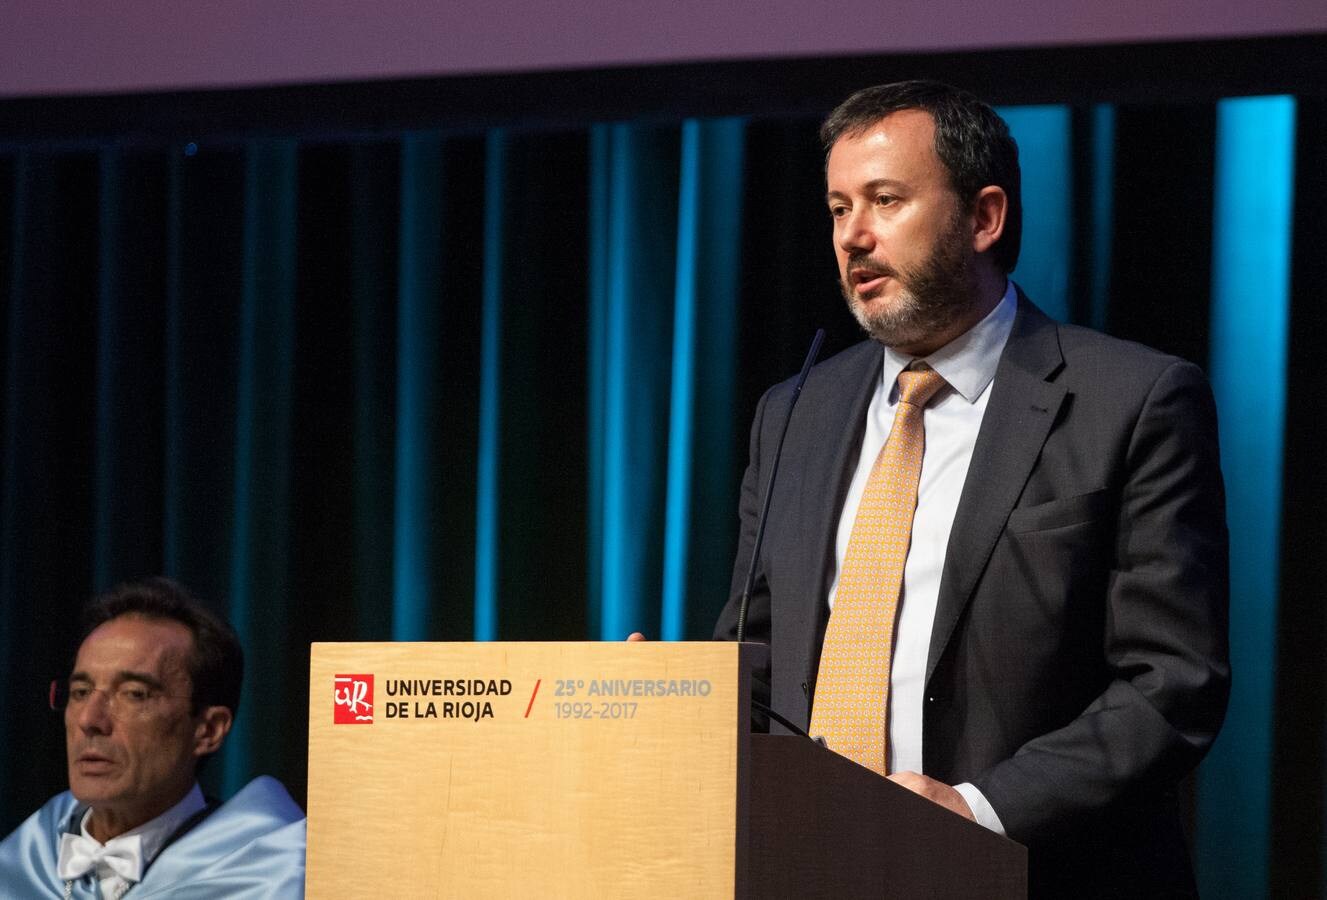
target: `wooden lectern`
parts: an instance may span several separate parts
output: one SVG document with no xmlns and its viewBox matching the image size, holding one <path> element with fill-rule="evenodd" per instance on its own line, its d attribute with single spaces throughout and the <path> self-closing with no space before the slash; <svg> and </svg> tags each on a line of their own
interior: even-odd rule
<svg viewBox="0 0 1327 900">
<path fill-rule="evenodd" d="M 307 885 L 310 898 L 454 897 L 569 898 L 626 897 L 1025 897 L 1026 849 L 922 799 L 806 739 L 749 734 L 750 670 L 765 647 L 727 643 L 319 643 L 311 649 Z"/>
</svg>

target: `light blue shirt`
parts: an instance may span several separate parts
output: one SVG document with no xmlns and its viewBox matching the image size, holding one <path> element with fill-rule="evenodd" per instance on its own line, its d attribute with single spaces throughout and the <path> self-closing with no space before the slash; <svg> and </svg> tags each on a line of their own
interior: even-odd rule
<svg viewBox="0 0 1327 900">
<path fill-rule="evenodd" d="M 192 829 L 160 851 L 139 882 L 126 893 L 125 898 L 172 900 L 298 900 L 304 895 L 305 820 L 302 812 L 278 781 L 268 777 L 258 777 Z M 27 898 L 63 898 L 66 884 L 57 876 L 58 848 L 61 834 L 80 827 L 85 808 L 68 791 L 55 796 L 0 843 L 0 882 L 6 895 Z M 71 883 L 71 896 L 91 900 L 99 896 L 95 877 L 89 875 Z"/>
<path fill-rule="evenodd" d="M 117 839 L 138 837 L 141 845 L 141 857 L 144 868 L 148 866 L 169 838 L 191 817 L 207 807 L 200 787 L 195 783 L 189 792 L 179 802 L 157 817 L 118 836 Z M 102 897 L 114 897 L 123 888 L 127 888 L 131 883 L 121 878 L 109 865 L 103 863 L 97 866 L 96 875 Z M 82 836 L 99 846 L 105 846 L 90 833 L 89 822 L 93 812 L 90 807 L 83 815 L 79 824 L 79 830 Z M 57 856 L 63 866 L 63 847 L 58 847 Z"/>
<path fill-rule="evenodd" d="M 1008 281 L 1003 297 L 986 317 L 958 338 L 923 359 L 949 383 L 924 410 L 925 446 L 909 552 L 907 557 L 892 656 L 889 696 L 889 772 L 923 772 L 923 725 L 925 676 L 932 629 L 949 537 L 1001 355 L 1012 328 L 1016 310 L 1016 288 Z M 885 347 L 882 373 L 869 406 L 860 456 L 840 517 L 837 534 L 835 576 L 827 599 L 832 607 L 842 564 L 868 477 L 892 427 L 898 400 L 897 375 L 915 359 Z M 990 804 L 973 784 L 955 785 L 981 824 L 1003 835 L 1003 826 Z"/>
</svg>

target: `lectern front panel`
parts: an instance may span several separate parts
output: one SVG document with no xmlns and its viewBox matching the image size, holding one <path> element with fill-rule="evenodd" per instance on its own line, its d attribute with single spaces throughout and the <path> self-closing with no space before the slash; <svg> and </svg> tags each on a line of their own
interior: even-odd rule
<svg viewBox="0 0 1327 900">
<path fill-rule="evenodd" d="M 745 850 L 738 842 L 739 744 L 748 738 L 736 644 L 704 643 L 314 643 L 311 660 L 307 888 L 309 897 L 730 897 Z"/>
</svg>

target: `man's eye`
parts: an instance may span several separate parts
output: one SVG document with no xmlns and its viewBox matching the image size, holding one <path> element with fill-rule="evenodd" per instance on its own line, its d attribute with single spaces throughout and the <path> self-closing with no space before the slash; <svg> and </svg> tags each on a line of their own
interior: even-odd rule
<svg viewBox="0 0 1327 900">
<path fill-rule="evenodd" d="M 848 208 L 843 205 L 836 205 L 830 207 L 831 216 L 836 219 L 841 218 L 848 213 Z"/>
<path fill-rule="evenodd" d="M 877 195 L 875 202 L 877 206 L 885 206 L 890 205 L 895 202 L 897 198 L 891 195 Z"/>
<path fill-rule="evenodd" d="M 150 697 L 150 692 L 147 688 L 138 686 L 124 686 L 119 689 L 118 694 L 122 701 L 132 704 L 141 704 L 147 701 Z"/>
<path fill-rule="evenodd" d="M 68 695 L 71 702 L 81 703 L 86 701 L 90 696 L 92 692 L 91 688 L 87 686 L 71 686 L 68 690 Z"/>
</svg>

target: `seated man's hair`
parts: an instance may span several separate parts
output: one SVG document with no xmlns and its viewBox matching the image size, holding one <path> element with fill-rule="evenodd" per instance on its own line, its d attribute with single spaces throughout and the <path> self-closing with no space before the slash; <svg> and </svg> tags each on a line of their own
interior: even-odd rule
<svg viewBox="0 0 1327 900">
<path fill-rule="evenodd" d="M 148 619 L 176 621 L 188 628 L 193 636 L 193 648 L 187 663 L 192 686 L 192 710 L 194 714 L 209 706 L 228 707 L 234 717 L 238 712 L 243 678 L 243 650 L 232 627 L 194 598 L 185 587 L 166 577 L 152 577 L 139 581 L 123 583 L 91 600 L 83 611 L 83 625 L 79 645 L 100 625 L 123 616 L 137 616 Z"/>
</svg>

